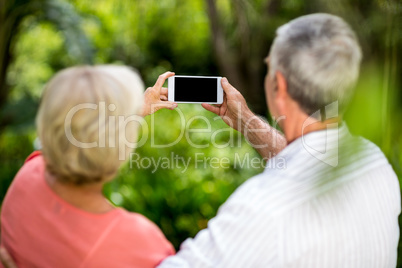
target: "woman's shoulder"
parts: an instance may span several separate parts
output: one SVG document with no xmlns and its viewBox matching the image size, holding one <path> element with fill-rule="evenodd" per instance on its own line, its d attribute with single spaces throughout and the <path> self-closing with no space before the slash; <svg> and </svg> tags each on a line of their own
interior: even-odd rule
<svg viewBox="0 0 402 268">
<path fill-rule="evenodd" d="M 96 250 L 92 250 L 91 256 L 87 261 L 88 267 L 113 267 L 116 261 L 107 256 L 113 256 L 119 259 L 119 267 L 155 267 L 165 258 L 175 253 L 174 249 L 170 242 L 165 238 L 161 230 L 151 221 L 141 214 L 129 212 L 121 208 L 116 208 L 113 217 L 113 222 L 110 227 L 106 228 L 105 233 L 102 237 L 102 242 L 98 244 Z"/>
<path fill-rule="evenodd" d="M 115 232 L 116 237 L 123 236 L 127 239 L 132 238 L 136 240 L 137 242 L 141 241 L 142 246 L 167 250 L 174 254 L 174 249 L 170 242 L 166 238 L 160 228 L 153 222 L 149 219 L 143 215 L 134 212 L 130 212 L 122 208 L 118 208 L 120 211 L 120 216 L 121 218 L 116 229 L 117 235 Z"/>
<path fill-rule="evenodd" d="M 124 229 L 128 229 L 133 232 L 143 231 L 147 231 L 152 233 L 155 234 L 162 234 L 163 236 L 162 232 L 156 224 L 149 219 L 143 215 L 138 213 L 128 211 L 123 208 L 118 208 L 120 211 L 121 219 L 119 223 L 119 227 Z"/>
<path fill-rule="evenodd" d="M 17 181 L 22 180 L 27 182 L 25 183 L 33 182 L 33 179 L 36 178 L 42 177 L 44 176 L 45 166 L 45 162 L 43 157 L 40 151 L 36 151 L 34 152 L 28 156 L 23 165 L 18 172 L 15 177 L 14 181 Z"/>
<path fill-rule="evenodd" d="M 35 152 L 29 156 L 15 176 L 9 189 L 7 194 L 16 190 L 25 192 L 28 191 L 33 191 L 41 185 L 41 181 L 44 177 L 45 164 L 44 160 L 42 156 L 39 152 Z"/>
</svg>

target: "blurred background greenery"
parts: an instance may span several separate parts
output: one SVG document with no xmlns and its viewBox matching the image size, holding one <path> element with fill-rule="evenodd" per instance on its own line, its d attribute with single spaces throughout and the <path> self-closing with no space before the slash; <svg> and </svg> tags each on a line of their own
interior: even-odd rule
<svg viewBox="0 0 402 268">
<path fill-rule="evenodd" d="M 263 59 L 267 55 L 277 27 L 298 16 L 318 12 L 325 12 L 340 15 L 351 24 L 357 33 L 364 53 L 361 75 L 352 104 L 345 117 L 352 132 L 365 137 L 376 143 L 383 151 L 401 180 L 402 176 L 402 98 L 401 91 L 402 3 L 395 0 L 340 0 L 336 1 L 316 0 L 135 0 L 29 0 L 0 0 L 0 200 L 3 200 L 8 187 L 27 155 L 34 150 L 35 131 L 34 118 L 44 84 L 60 69 L 77 64 L 126 64 L 138 69 L 147 86 L 152 86 L 160 72 L 171 70 L 178 74 L 226 76 L 244 95 L 249 104 L 255 112 L 269 119 L 263 91 L 263 79 L 266 71 Z M 160 226 L 167 237 L 177 248 L 184 239 L 195 235 L 200 229 L 205 228 L 208 220 L 215 215 L 218 208 L 237 187 L 248 178 L 262 170 L 258 168 L 234 166 L 234 155 L 259 157 L 239 134 L 230 132 L 223 123 L 197 105 L 180 105 L 179 109 L 187 120 L 197 115 L 203 115 L 210 119 L 213 129 L 227 129 L 216 136 L 218 143 L 226 144 L 233 133 L 237 142 L 223 148 L 210 145 L 202 149 L 193 148 L 184 137 L 173 146 L 166 148 L 153 148 L 149 142 L 137 150 L 141 157 L 171 157 L 172 153 L 181 157 L 194 159 L 196 153 L 201 153 L 206 157 L 229 157 L 231 167 L 218 169 L 197 166 L 193 160 L 186 171 L 182 167 L 152 171 L 154 167 L 138 169 L 127 164 L 123 167 L 116 180 L 106 185 L 105 194 L 115 204 L 143 214 Z M 182 124 L 178 112 L 160 111 L 155 116 L 154 140 L 157 145 L 177 140 Z M 185 131 L 194 143 L 209 144 L 211 133 L 191 133 L 187 127 Z M 194 119 L 190 128 L 206 128 L 206 121 Z M 152 118 L 147 118 L 148 128 L 143 128 L 143 135 L 151 132 Z"/>
</svg>

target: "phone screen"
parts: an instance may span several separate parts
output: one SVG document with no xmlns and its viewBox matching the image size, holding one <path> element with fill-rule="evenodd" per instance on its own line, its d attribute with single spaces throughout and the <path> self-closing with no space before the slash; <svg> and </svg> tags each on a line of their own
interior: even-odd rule
<svg viewBox="0 0 402 268">
<path fill-rule="evenodd" d="M 218 89 L 218 85 L 217 78 L 203 78 L 181 77 L 175 77 L 175 84 L 174 99 L 175 101 L 190 102 L 217 102 Z"/>
</svg>

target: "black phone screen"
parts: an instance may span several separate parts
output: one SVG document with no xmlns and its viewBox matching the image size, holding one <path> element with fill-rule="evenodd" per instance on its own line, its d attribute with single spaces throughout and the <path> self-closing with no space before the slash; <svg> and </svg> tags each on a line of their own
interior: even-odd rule
<svg viewBox="0 0 402 268">
<path fill-rule="evenodd" d="M 180 101 L 187 102 L 217 102 L 218 87 L 217 78 L 208 78 L 180 77 L 175 77 L 175 81 L 174 100 L 180 102 Z"/>
</svg>

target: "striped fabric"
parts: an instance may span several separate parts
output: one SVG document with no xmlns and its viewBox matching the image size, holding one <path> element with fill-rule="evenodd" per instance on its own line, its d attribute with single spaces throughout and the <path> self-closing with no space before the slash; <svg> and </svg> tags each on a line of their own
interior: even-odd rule
<svg viewBox="0 0 402 268">
<path fill-rule="evenodd" d="M 379 268 L 396 266 L 397 250 L 399 235 L 398 216 L 401 210 L 400 189 L 398 180 L 392 168 L 379 148 L 367 140 L 352 136 L 344 123 L 340 128 L 331 129 L 309 133 L 291 143 L 270 162 L 280 159 L 286 162 L 286 167 L 275 167 L 274 161 L 264 172 L 250 179 L 236 190 L 218 211 L 217 216 L 209 221 L 208 228 L 199 232 L 195 238 L 186 240 L 177 254 L 164 260 L 159 267 L 202 267 L 296 267 Z"/>
</svg>

